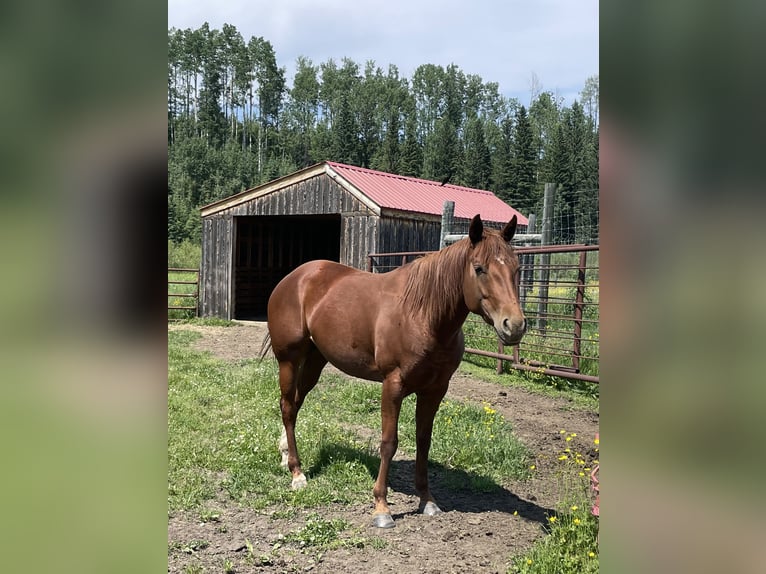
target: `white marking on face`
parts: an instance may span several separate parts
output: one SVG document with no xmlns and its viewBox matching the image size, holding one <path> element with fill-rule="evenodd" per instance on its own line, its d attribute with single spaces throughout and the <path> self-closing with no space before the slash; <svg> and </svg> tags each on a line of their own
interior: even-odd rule
<svg viewBox="0 0 766 574">
<path fill-rule="evenodd" d="M 505 265 L 506 263 L 504 259 L 500 257 L 496 257 L 496 259 L 501 265 Z"/>
</svg>

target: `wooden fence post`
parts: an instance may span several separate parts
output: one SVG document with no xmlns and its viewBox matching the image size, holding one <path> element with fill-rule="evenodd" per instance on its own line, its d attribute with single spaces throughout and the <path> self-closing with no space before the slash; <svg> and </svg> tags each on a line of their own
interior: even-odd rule
<svg viewBox="0 0 766 574">
<path fill-rule="evenodd" d="M 540 258 L 539 294 L 538 319 L 538 329 L 544 336 L 547 326 L 547 316 L 548 294 L 550 271 L 550 253 L 543 253 Z M 556 187 L 556 183 L 545 183 L 542 222 L 542 246 L 550 245 L 552 236 L 552 225 L 554 198 Z"/>
<path fill-rule="evenodd" d="M 448 200 L 443 203 L 443 208 L 441 224 L 440 243 L 439 249 L 446 247 L 446 238 L 452 231 L 453 224 L 455 203 Z"/>
</svg>

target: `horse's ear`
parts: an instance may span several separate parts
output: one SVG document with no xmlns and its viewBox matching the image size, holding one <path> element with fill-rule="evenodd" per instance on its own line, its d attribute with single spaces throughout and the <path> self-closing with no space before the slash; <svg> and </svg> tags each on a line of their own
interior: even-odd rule
<svg viewBox="0 0 766 574">
<path fill-rule="evenodd" d="M 517 217 L 515 214 L 512 218 L 504 228 L 502 232 L 502 237 L 506 242 L 510 242 L 514 235 L 516 230 L 517 222 Z"/>
<path fill-rule="evenodd" d="M 472 244 L 476 244 L 482 239 L 483 233 L 483 221 L 482 223 L 479 213 L 472 218 L 469 229 L 469 237 Z"/>
</svg>

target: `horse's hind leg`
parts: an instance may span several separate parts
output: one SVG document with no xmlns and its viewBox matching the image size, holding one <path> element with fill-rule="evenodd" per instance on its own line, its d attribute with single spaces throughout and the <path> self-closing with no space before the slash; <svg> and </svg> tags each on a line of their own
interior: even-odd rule
<svg viewBox="0 0 766 574">
<path fill-rule="evenodd" d="M 301 359 L 295 360 L 279 360 L 281 397 L 280 404 L 284 429 L 279 444 L 279 448 L 282 455 L 282 464 L 288 467 L 292 476 L 292 489 L 298 489 L 306 486 L 306 478 L 302 471 L 295 438 L 295 426 L 298 413 L 308 392 L 315 386 L 321 372 L 327 361 L 312 343 Z"/>
</svg>

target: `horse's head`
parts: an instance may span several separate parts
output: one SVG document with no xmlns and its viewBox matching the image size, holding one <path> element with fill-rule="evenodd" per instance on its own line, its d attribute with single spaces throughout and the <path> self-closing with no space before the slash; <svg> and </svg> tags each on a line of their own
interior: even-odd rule
<svg viewBox="0 0 766 574">
<path fill-rule="evenodd" d="M 476 215 L 471 222 L 469 230 L 469 237 L 471 245 L 464 277 L 464 294 L 465 302 L 469 310 L 481 316 L 489 325 L 493 326 L 502 342 L 507 345 L 515 345 L 520 341 L 526 330 L 527 322 L 520 305 L 516 277 L 519 267 L 518 258 L 509 244 L 516 230 L 517 219 L 515 215 L 500 233 L 489 230 L 485 231 L 480 216 Z"/>
</svg>

